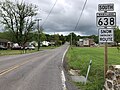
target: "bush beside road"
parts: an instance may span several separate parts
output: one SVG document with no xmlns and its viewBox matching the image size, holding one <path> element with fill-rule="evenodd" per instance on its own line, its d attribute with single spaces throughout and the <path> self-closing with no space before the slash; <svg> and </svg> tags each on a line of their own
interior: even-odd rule
<svg viewBox="0 0 120 90">
<path fill-rule="evenodd" d="M 67 62 L 70 70 L 71 69 L 80 70 L 80 74 L 78 75 L 81 75 L 86 76 L 87 70 L 89 63 L 90 60 L 92 60 L 92 64 L 91 69 L 89 74 L 88 79 L 89 82 L 85 85 L 81 83 L 74 83 L 80 88 L 82 89 L 80 90 L 102 90 L 104 83 L 104 47 L 91 47 L 93 48 L 86 47 L 88 48 L 73 47 L 71 50 L 70 48 L 67 54 L 67 60 L 68 58 Z M 120 58 L 119 56 L 120 54 L 116 48 L 108 48 L 108 65 L 113 65 L 120 64 Z"/>
</svg>

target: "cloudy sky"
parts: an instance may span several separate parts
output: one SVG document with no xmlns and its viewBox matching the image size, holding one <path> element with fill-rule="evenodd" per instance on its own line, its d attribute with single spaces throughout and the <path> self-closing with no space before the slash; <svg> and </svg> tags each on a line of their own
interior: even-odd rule
<svg viewBox="0 0 120 90">
<path fill-rule="evenodd" d="M 78 26 L 75 31 L 74 30 L 75 27 L 79 17 L 82 9 L 85 2 L 85 0 L 57 0 L 57 2 L 53 10 L 49 16 L 46 22 L 44 23 L 45 20 L 48 15 L 48 14 L 53 6 L 56 0 L 25 0 L 25 2 L 30 3 L 32 3 L 38 6 L 39 10 L 38 13 L 39 14 L 35 17 L 40 18 L 43 20 L 39 23 L 41 23 L 41 26 L 44 22 L 43 29 L 44 27 L 44 32 L 49 33 L 50 33 L 68 34 L 69 33 L 74 31 L 77 34 L 82 35 L 88 35 L 97 34 L 98 31 L 96 25 L 96 14 L 98 11 L 98 4 L 101 4 L 114 3 L 114 7 L 116 14 L 117 25 L 120 26 L 120 1 L 118 0 L 87 0 L 87 2 L 81 18 L 79 23 Z M 20 1 L 22 0 L 18 0 Z"/>
</svg>

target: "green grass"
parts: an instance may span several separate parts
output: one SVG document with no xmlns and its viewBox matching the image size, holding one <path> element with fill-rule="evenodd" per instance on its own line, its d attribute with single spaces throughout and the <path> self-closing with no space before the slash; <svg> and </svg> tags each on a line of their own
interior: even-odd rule
<svg viewBox="0 0 120 90">
<path fill-rule="evenodd" d="M 91 47 L 91 48 L 89 47 L 85 48 L 77 47 L 73 47 L 71 50 L 70 48 L 67 54 L 67 59 L 68 59 L 67 61 L 69 68 L 76 69 L 81 71 L 80 74 L 86 76 L 87 70 L 89 63 L 90 60 L 92 60 L 92 64 L 88 79 L 90 81 L 85 85 L 81 83 L 76 83 L 77 86 L 81 88 L 81 90 L 102 90 L 104 83 L 104 47 Z M 120 64 L 120 53 L 118 53 L 117 49 L 112 47 L 113 48 L 108 48 L 108 65 L 111 65 Z"/>
<path fill-rule="evenodd" d="M 0 56 L 9 55 L 15 55 L 20 54 L 24 54 L 25 52 L 24 50 L 0 50 Z M 26 53 L 32 53 L 38 51 L 36 49 L 34 50 L 27 50 L 26 49 Z"/>
<path fill-rule="evenodd" d="M 26 50 L 26 52 L 23 50 L 9 50 L 11 49 L 5 50 L 0 50 L 0 56 L 9 55 L 14 55 L 21 54 L 30 53 L 37 52 L 38 48 L 36 46 L 35 50 Z M 54 49 L 58 47 L 50 46 L 48 47 L 40 47 L 40 51 L 43 50 L 50 49 Z"/>
</svg>

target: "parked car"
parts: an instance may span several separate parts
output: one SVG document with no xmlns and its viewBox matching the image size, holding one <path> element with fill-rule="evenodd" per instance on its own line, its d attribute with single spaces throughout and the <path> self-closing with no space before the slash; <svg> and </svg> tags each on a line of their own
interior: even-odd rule
<svg viewBox="0 0 120 90">
<path fill-rule="evenodd" d="M 14 46 L 10 49 L 15 50 L 21 50 L 22 49 L 21 46 L 17 46 L 17 47 Z"/>
<path fill-rule="evenodd" d="M 26 48 L 30 50 L 35 50 L 35 47 L 32 45 L 30 45 Z"/>
<path fill-rule="evenodd" d="M 18 43 L 14 43 L 12 48 L 10 49 L 15 50 L 22 50 L 24 48 L 20 46 L 19 45 Z"/>
<path fill-rule="evenodd" d="M 7 50 L 7 48 L 1 45 L 0 46 L 0 50 Z"/>
</svg>

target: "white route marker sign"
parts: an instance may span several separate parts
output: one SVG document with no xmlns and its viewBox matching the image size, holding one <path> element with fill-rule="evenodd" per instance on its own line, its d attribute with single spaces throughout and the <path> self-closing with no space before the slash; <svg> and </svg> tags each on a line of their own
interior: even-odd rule
<svg viewBox="0 0 120 90">
<path fill-rule="evenodd" d="M 114 31 L 111 27 L 110 29 L 108 28 L 100 28 L 99 31 L 99 43 L 106 43 L 104 42 L 110 43 L 114 42 Z"/>
<path fill-rule="evenodd" d="M 96 22 L 98 27 L 112 27 L 116 26 L 116 12 L 103 12 L 105 13 L 101 12 L 100 13 L 96 13 L 96 18 L 97 16 Z"/>
</svg>

